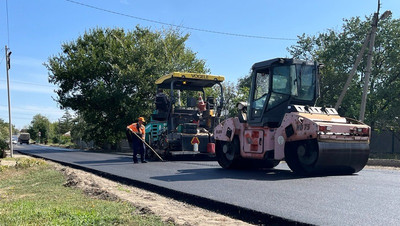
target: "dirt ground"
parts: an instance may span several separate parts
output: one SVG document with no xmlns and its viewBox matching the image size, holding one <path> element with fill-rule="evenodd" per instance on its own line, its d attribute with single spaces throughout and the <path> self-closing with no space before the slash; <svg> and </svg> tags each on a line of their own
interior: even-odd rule
<svg viewBox="0 0 400 226">
<path fill-rule="evenodd" d="M 178 225 L 250 225 L 244 222 L 234 219 L 203 209 L 181 202 L 168 198 L 159 195 L 148 191 L 133 187 L 124 185 L 95 175 L 87 172 L 63 166 L 55 163 L 51 163 L 56 169 L 60 171 L 66 176 L 67 181 L 63 186 L 75 187 L 83 190 L 86 195 L 98 198 L 112 200 L 121 200 L 129 202 L 138 208 L 140 214 L 154 214 L 160 217 L 163 221 Z"/>
</svg>

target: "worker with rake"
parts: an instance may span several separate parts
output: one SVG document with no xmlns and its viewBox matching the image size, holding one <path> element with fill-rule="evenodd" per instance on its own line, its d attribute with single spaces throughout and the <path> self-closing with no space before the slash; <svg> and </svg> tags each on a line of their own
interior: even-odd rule
<svg viewBox="0 0 400 226">
<path fill-rule="evenodd" d="M 139 117 L 137 123 L 132 123 L 131 125 L 127 126 L 126 133 L 127 138 L 130 145 L 133 150 L 133 161 L 134 163 L 138 163 L 137 154 L 140 154 L 141 162 L 144 163 L 148 163 L 145 159 L 145 149 L 144 145 L 145 133 L 145 128 L 144 123 L 145 121 L 144 117 Z"/>
</svg>

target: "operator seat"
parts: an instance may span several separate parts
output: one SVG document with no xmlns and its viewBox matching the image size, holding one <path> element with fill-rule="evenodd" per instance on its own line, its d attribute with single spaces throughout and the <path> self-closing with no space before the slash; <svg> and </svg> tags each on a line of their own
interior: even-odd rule
<svg viewBox="0 0 400 226">
<path fill-rule="evenodd" d="M 158 93 L 156 96 L 155 102 L 156 108 L 156 113 L 154 113 L 153 112 L 152 117 L 154 120 L 163 121 L 167 120 L 169 107 L 170 107 L 170 101 L 167 96 L 163 93 Z"/>
<path fill-rule="evenodd" d="M 215 98 L 210 96 L 211 97 L 207 97 L 207 102 L 206 100 L 207 105 L 207 109 L 215 109 Z"/>
<path fill-rule="evenodd" d="M 170 101 L 167 96 L 163 93 L 158 93 L 160 94 L 157 94 L 155 103 L 156 105 L 156 109 L 163 112 L 167 112 L 170 104 Z"/>
<path fill-rule="evenodd" d="M 240 123 L 246 123 L 247 121 L 247 108 L 248 106 L 247 102 L 240 102 L 236 105 L 238 109 L 238 118 Z"/>
<path fill-rule="evenodd" d="M 187 107 L 189 108 L 193 108 L 197 106 L 197 102 L 196 98 L 192 97 L 187 97 Z"/>
</svg>

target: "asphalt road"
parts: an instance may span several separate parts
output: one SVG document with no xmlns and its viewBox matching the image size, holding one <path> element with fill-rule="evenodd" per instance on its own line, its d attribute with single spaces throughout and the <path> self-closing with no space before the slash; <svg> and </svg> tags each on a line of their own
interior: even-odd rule
<svg viewBox="0 0 400 226">
<path fill-rule="evenodd" d="M 305 178 L 294 175 L 285 164 L 281 163 L 274 170 L 224 170 L 214 161 L 188 161 L 150 162 L 146 164 L 132 164 L 131 156 L 90 152 L 33 145 L 16 145 L 14 149 L 20 152 L 74 165 L 85 168 L 103 172 L 123 178 L 139 181 L 163 188 L 166 188 L 232 205 L 238 206 L 297 222 L 320 225 L 400 225 L 400 170 L 378 169 L 366 168 L 354 175 L 342 176 L 309 177 Z"/>
</svg>

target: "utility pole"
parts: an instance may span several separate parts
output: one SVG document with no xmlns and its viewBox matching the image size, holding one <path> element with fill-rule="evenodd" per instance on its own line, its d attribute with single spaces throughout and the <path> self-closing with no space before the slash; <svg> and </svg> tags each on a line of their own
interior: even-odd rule
<svg viewBox="0 0 400 226">
<path fill-rule="evenodd" d="M 359 120 L 362 122 L 364 121 L 366 103 L 368 90 L 369 88 L 369 80 L 371 72 L 371 68 L 373 51 L 375 40 L 376 33 L 378 20 L 379 10 L 379 5 L 378 7 L 378 12 L 374 13 L 370 38 L 370 42 L 369 45 L 367 62 L 366 71 L 364 79 L 364 84 L 360 110 Z"/>
<path fill-rule="evenodd" d="M 381 20 L 385 19 L 391 15 L 391 11 L 388 10 L 383 13 L 379 19 L 380 0 L 379 2 L 378 0 L 378 8 L 377 13 L 374 14 L 372 25 L 371 33 L 370 42 L 367 61 L 366 72 L 364 80 L 363 94 L 362 96 L 360 112 L 359 119 L 362 123 L 364 121 L 365 117 L 365 112 L 367 97 L 369 86 L 369 77 L 370 79 L 372 61 L 373 51 L 376 33 L 378 22 L 380 20 Z"/>
<path fill-rule="evenodd" d="M 335 108 L 337 111 L 340 106 L 346 93 L 349 86 L 355 73 L 362 58 L 366 47 L 370 41 L 371 33 L 370 34 L 369 32 L 364 41 L 364 43 L 352 68 L 349 76 L 342 91 L 336 104 L 335 103 Z"/>
<path fill-rule="evenodd" d="M 365 117 L 365 110 L 369 85 L 369 80 L 371 72 L 372 59 L 375 40 L 378 22 L 380 20 L 386 19 L 387 17 L 391 15 L 391 11 L 386 11 L 379 19 L 380 0 L 378 0 L 378 8 L 376 13 L 374 13 L 372 22 L 371 27 L 372 25 L 371 31 L 367 35 L 365 39 L 362 47 L 352 68 L 348 78 L 335 106 L 335 108 L 337 111 L 341 104 L 354 75 L 361 60 L 364 54 L 365 49 L 368 45 L 368 54 L 366 70 L 364 81 L 363 93 L 362 95 L 360 111 L 359 120 L 363 122 Z"/>
<path fill-rule="evenodd" d="M 10 102 L 11 104 L 10 97 L 9 78 L 9 70 L 11 65 L 10 62 L 10 56 L 12 52 L 8 49 L 7 45 L 5 46 L 6 62 L 6 66 L 7 82 L 8 100 L 8 104 L 9 122 L 9 136 L 10 154 L 11 158 L 13 158 L 13 152 L 12 133 L 12 129 L 11 112 L 11 107 Z"/>
</svg>

